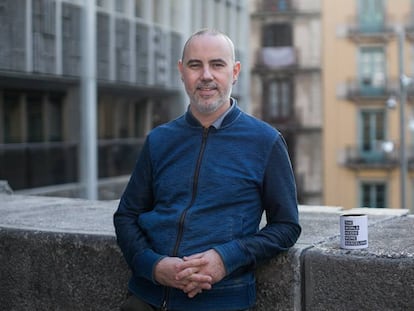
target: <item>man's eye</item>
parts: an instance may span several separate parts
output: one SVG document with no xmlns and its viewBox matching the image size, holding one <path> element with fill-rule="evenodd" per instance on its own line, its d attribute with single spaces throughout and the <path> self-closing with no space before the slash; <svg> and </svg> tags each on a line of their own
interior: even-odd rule
<svg viewBox="0 0 414 311">
<path fill-rule="evenodd" d="M 222 63 L 214 63 L 213 66 L 217 68 L 224 67 L 224 64 Z"/>
</svg>

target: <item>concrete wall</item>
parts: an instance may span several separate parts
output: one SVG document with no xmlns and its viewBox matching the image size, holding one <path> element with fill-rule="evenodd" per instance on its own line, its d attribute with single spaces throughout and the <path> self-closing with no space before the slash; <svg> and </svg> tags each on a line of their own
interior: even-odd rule
<svg viewBox="0 0 414 311">
<path fill-rule="evenodd" d="M 0 199 L 0 305 L 0 310 L 117 310 L 125 295 L 129 272 L 115 241 L 112 216 L 117 206 L 118 201 L 92 201 L 50 197 L 15 195 L 6 188 Z M 338 236 L 340 208 L 300 206 L 300 214 L 303 233 L 295 247 L 260 266 L 257 272 L 258 298 L 256 310 L 316 310 L 414 310 L 414 257 L 413 234 L 414 217 L 401 210 L 362 209 L 369 215 L 369 249 L 351 251 L 340 249 Z"/>
</svg>

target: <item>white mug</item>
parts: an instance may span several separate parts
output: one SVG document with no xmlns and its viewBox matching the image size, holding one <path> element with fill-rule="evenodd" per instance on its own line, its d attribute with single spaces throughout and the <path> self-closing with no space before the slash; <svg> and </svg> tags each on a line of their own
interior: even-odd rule
<svg viewBox="0 0 414 311">
<path fill-rule="evenodd" d="M 368 220 L 366 214 L 344 214 L 340 216 L 340 244 L 341 248 L 346 249 L 360 249 L 368 247 Z"/>
</svg>

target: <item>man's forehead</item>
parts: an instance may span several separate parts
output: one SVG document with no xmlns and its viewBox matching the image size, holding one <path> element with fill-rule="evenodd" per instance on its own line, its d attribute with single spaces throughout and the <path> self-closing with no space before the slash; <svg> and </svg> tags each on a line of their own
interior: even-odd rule
<svg viewBox="0 0 414 311">
<path fill-rule="evenodd" d="M 192 59 L 196 59 L 200 57 L 205 58 L 207 54 L 209 59 L 214 60 L 212 59 L 222 60 L 232 57 L 232 50 L 230 45 L 224 37 L 220 35 L 213 35 L 205 34 L 192 38 L 188 44 L 184 56 L 187 60 Z"/>
</svg>

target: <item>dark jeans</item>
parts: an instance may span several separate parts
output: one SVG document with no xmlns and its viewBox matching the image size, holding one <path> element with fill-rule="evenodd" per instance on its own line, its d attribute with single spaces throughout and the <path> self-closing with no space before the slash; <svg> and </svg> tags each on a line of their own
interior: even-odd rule
<svg viewBox="0 0 414 311">
<path fill-rule="evenodd" d="M 130 295 L 126 300 L 121 306 L 120 310 L 123 311 L 159 311 L 156 308 L 146 303 L 134 295 Z"/>
<path fill-rule="evenodd" d="M 160 309 L 158 309 L 146 303 L 134 295 L 130 295 L 122 305 L 120 309 L 122 311 L 160 311 Z M 242 311 L 251 311 L 251 309 L 246 309 L 244 310 L 239 310 Z"/>
</svg>

